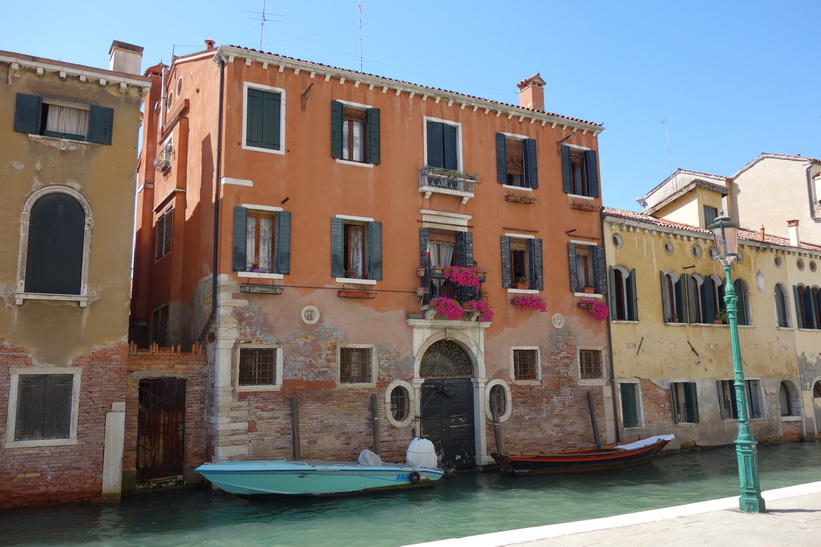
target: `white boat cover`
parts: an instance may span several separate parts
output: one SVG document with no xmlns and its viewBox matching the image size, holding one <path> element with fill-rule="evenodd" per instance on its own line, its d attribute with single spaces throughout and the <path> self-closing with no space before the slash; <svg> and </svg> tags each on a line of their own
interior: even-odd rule
<svg viewBox="0 0 821 547">
<path fill-rule="evenodd" d="M 672 440 L 676 437 L 672 434 L 667 435 L 663 435 L 655 436 L 649 438 L 636 441 L 632 443 L 626 444 L 618 445 L 614 448 L 625 450 L 632 450 L 648 446 L 656 443 L 662 440 Z"/>
<path fill-rule="evenodd" d="M 438 460 L 433 443 L 431 440 L 416 437 L 410 444 L 407 451 L 407 464 L 415 468 L 421 468 L 438 469 Z"/>
<path fill-rule="evenodd" d="M 382 461 L 379 455 L 367 449 L 363 449 L 358 458 L 358 464 L 361 466 L 373 467 L 382 465 Z"/>
</svg>

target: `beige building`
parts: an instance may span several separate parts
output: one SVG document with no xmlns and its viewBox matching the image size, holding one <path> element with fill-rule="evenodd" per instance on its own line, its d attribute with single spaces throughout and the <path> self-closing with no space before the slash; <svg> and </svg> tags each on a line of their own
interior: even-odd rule
<svg viewBox="0 0 821 547">
<path fill-rule="evenodd" d="M 0 319 L 0 507 L 67 501 L 92 501 L 119 496 L 121 482 L 131 249 L 140 101 L 150 88 L 150 81 L 138 75 L 143 48 L 114 41 L 109 71 L 0 50 L 0 179 L 4 193 L 0 208 L 0 287 L 3 303 Z"/>
</svg>

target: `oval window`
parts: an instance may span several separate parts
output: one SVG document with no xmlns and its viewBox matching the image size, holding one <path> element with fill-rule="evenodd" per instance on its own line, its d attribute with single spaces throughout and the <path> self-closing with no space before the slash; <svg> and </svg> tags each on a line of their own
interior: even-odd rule
<svg viewBox="0 0 821 547">
<path fill-rule="evenodd" d="M 407 419 L 410 410 L 409 406 L 410 399 L 408 391 L 404 386 L 397 386 L 390 392 L 390 407 L 391 415 L 396 422 L 401 422 Z"/>
</svg>

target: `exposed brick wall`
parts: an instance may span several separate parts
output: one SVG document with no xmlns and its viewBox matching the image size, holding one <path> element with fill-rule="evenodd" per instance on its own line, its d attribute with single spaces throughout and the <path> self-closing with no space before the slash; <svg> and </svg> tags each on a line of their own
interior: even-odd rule
<svg viewBox="0 0 821 547">
<path fill-rule="evenodd" d="M 10 382 L 9 368 L 33 366 L 32 357 L 24 348 L 7 345 L 0 338 L 0 509 L 23 506 L 70 502 L 101 502 L 102 472 L 106 415 L 111 409 L 112 403 L 125 401 L 125 379 L 128 344 L 121 342 L 95 347 L 89 352 L 75 357 L 71 365 L 82 368 L 76 445 L 43 447 L 5 448 Z"/>
<path fill-rule="evenodd" d="M 191 353 L 181 353 L 178 346 L 171 348 L 158 348 L 155 343 L 148 349 L 138 349 L 133 344 L 128 356 L 128 368 L 126 384 L 126 411 L 123 467 L 125 492 L 131 490 L 136 486 L 137 446 L 139 404 L 139 384 L 141 379 L 156 378 L 182 378 L 186 380 L 185 443 L 183 453 L 185 475 L 192 473 L 192 469 L 205 462 L 206 457 L 205 446 L 206 424 L 205 412 L 206 390 L 206 354 L 196 345 Z M 195 481 L 198 475 L 191 475 Z"/>
</svg>

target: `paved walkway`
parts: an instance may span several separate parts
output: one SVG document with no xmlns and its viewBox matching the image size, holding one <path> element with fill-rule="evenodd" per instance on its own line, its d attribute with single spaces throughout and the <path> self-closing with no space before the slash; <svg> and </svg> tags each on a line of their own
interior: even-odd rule
<svg viewBox="0 0 821 547">
<path fill-rule="evenodd" d="M 799 545 L 821 545 L 821 482 L 806 484 L 762 492 L 767 510 L 764 514 L 741 512 L 738 508 L 738 496 L 674 507 L 584 521 L 543 526 L 434 542 L 424 545 L 446 547 L 525 546 L 674 545 Z"/>
</svg>

